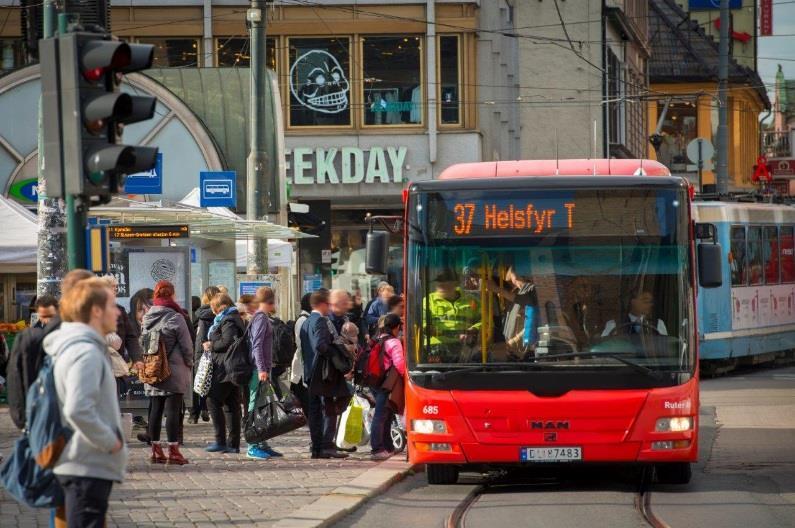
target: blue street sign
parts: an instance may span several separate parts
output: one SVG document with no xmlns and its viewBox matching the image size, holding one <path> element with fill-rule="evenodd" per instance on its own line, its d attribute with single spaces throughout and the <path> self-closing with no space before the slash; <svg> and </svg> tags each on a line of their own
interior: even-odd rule
<svg viewBox="0 0 795 528">
<path fill-rule="evenodd" d="M 200 172 L 200 207 L 236 207 L 236 171 L 216 171 L 214 172 Z"/>
<path fill-rule="evenodd" d="M 125 181 L 124 193 L 129 194 L 163 194 L 163 161 L 162 152 L 158 152 L 157 155 L 155 168 L 151 170 L 139 173 L 128 175 Z"/>
<path fill-rule="evenodd" d="M 689 10 L 716 10 L 720 9 L 720 0 L 689 0 Z M 742 6 L 742 0 L 729 0 L 729 9 L 740 9 Z"/>
</svg>

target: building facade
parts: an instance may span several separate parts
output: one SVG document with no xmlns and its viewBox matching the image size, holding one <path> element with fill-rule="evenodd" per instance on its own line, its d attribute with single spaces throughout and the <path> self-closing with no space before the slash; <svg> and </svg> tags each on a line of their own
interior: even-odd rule
<svg viewBox="0 0 795 528">
<path fill-rule="evenodd" d="M 767 159 L 776 187 L 790 195 L 795 195 L 795 153 L 791 147 L 795 142 L 795 80 L 785 78 L 781 65 L 779 65 L 774 86 L 774 99 L 772 111 L 772 122 L 763 133 L 762 147 Z"/>
<path fill-rule="evenodd" d="M 436 0 L 371 1 L 364 5 L 334 0 L 319 2 L 277 1 L 267 7 L 267 67 L 274 72 L 277 113 L 268 133 L 282 129 L 278 170 L 284 171 L 291 201 L 309 203 L 311 218 L 321 227 L 318 240 L 301 244 L 299 282 L 359 290 L 368 297 L 372 279 L 364 273 L 365 214 L 390 215 L 400 212 L 402 192 L 408 182 L 432 179 L 453 163 L 513 158 L 519 156 L 519 116 L 517 111 L 516 40 L 507 35 L 512 23 L 511 1 L 497 0 L 488 2 Z M 250 62 L 248 31 L 245 20 L 248 2 L 221 0 L 113 0 L 110 12 L 110 31 L 129 41 L 155 45 L 153 79 L 184 100 L 196 113 L 198 123 L 209 128 L 225 168 L 235 168 L 243 184 L 247 138 L 245 114 L 236 121 L 244 94 L 237 80 L 228 86 L 229 75 L 188 75 L 191 69 L 247 69 Z M 5 68 L 13 69 L 25 64 L 26 15 L 41 9 L 38 1 L 26 9 L 10 8 L 10 0 L 0 0 L 0 34 Z M 199 174 L 180 174 L 179 188 L 162 198 L 180 200 Z M 157 144 L 168 158 L 179 159 L 169 155 L 169 137 L 160 137 Z M 399 283 L 397 271 L 388 278 Z"/>
<path fill-rule="evenodd" d="M 718 43 L 705 32 L 703 25 L 695 20 L 673 0 L 650 0 L 651 59 L 649 66 L 650 88 L 654 96 L 648 102 L 649 124 L 648 135 L 659 134 L 661 142 L 658 148 L 648 145 L 648 155 L 669 167 L 673 173 L 685 176 L 694 184 L 699 184 L 698 165 L 687 155 L 687 145 L 697 138 L 709 140 L 713 146 L 717 144 L 718 110 L 717 86 L 718 60 Z M 729 189 L 735 193 L 753 189 L 752 174 L 760 152 L 760 113 L 771 106 L 765 87 L 755 69 L 730 58 L 729 65 L 728 125 L 729 131 Z M 715 183 L 714 160 L 706 160 L 701 175 L 701 183 L 706 186 Z"/>
<path fill-rule="evenodd" d="M 519 64 L 521 123 L 521 159 L 556 158 L 640 158 L 646 153 L 646 107 L 638 101 L 648 93 L 646 67 L 649 58 L 647 0 L 584 0 L 576 1 L 549 0 L 537 2 L 516 2 L 514 8 L 516 33 L 519 44 Z"/>
</svg>

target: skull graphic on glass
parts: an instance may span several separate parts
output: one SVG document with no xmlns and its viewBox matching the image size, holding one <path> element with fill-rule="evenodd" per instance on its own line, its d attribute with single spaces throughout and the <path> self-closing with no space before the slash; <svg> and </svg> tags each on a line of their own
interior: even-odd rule
<svg viewBox="0 0 795 528">
<path fill-rule="evenodd" d="M 338 114 L 347 110 L 349 105 L 348 95 L 350 87 L 343 68 L 339 61 L 329 52 L 324 50 L 313 49 L 302 54 L 293 62 L 290 74 L 290 87 L 292 95 L 301 106 L 314 112 L 325 114 Z"/>
</svg>

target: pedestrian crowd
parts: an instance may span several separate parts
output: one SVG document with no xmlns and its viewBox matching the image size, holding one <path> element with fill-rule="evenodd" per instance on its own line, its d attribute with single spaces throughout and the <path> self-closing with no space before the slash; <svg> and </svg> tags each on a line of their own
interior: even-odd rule
<svg viewBox="0 0 795 528">
<path fill-rule="evenodd" d="M 51 469 L 60 500 L 53 504 L 57 520 L 68 526 L 103 526 L 112 485 L 123 480 L 128 451 L 119 403 L 133 373 L 142 381 L 149 405 L 147 416 L 135 418 L 147 430 L 137 438 L 151 445 L 150 463 L 181 466 L 190 463 L 180 450 L 186 411 L 189 423 L 212 421 L 214 440 L 205 451 L 216 454 L 240 454 L 242 435 L 247 441 L 246 457 L 261 460 L 284 456 L 269 445 L 268 440 L 288 429 L 274 421 L 287 414 L 293 417 L 287 427 L 309 425 L 312 459 L 347 458 L 355 448 L 339 442 L 338 428 L 348 426 L 341 418 L 358 397 L 366 399 L 374 409 L 371 418 L 366 416 L 372 460 L 385 460 L 396 452 L 391 429 L 397 414 L 403 414 L 402 389 L 406 365 L 402 341 L 404 301 L 389 284 L 382 281 L 373 300 L 363 307 L 361 297 L 340 289 L 315 291 L 302 296 L 300 314 L 294 322 L 278 318 L 275 291 L 265 286 L 235 302 L 224 287 L 208 286 L 200 300 L 193 298 L 190 315 L 177 301 L 174 284 L 163 280 L 130 296 L 129 311 L 116 303 L 118 285 L 112 276 L 99 277 L 85 270 L 74 270 L 63 279 L 61 299 L 42 295 L 36 302 L 37 323 L 17 336 L 5 365 L 11 419 L 25 435 L 29 427 L 31 400 L 27 390 L 43 376 L 51 375 L 63 425 L 72 432 Z M 166 443 L 162 442 L 162 425 L 165 417 Z M 279 405 L 280 414 L 267 410 Z"/>
</svg>

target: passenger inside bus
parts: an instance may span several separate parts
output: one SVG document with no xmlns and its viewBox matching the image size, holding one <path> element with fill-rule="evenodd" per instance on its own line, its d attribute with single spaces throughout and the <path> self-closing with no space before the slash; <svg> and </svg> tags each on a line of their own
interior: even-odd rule
<svg viewBox="0 0 795 528">
<path fill-rule="evenodd" d="M 537 331 L 539 320 L 539 306 L 537 293 L 528 265 L 521 266 L 513 265 L 508 268 L 505 275 L 506 286 L 501 286 L 491 278 L 488 282 L 487 288 L 510 303 L 502 327 L 508 357 L 515 360 L 522 360 L 532 357 L 538 338 Z"/>
<path fill-rule="evenodd" d="M 630 298 L 626 315 L 617 323 L 616 320 L 609 320 L 606 324 L 601 336 L 606 337 L 617 334 L 626 335 L 631 335 L 656 333 L 658 335 L 668 336 L 668 331 L 665 324 L 662 319 L 657 318 L 655 325 L 653 316 L 654 304 L 654 298 L 651 292 L 639 288 L 632 291 Z"/>
</svg>

